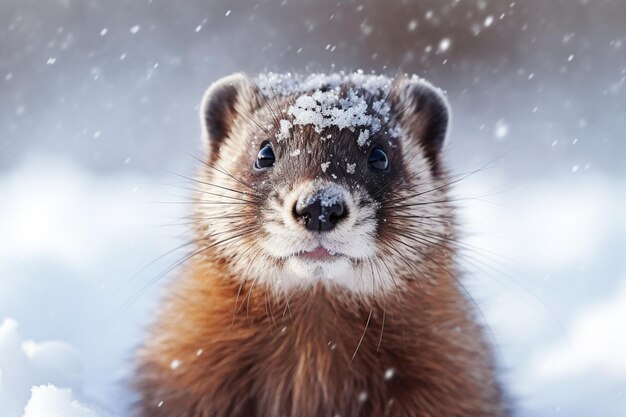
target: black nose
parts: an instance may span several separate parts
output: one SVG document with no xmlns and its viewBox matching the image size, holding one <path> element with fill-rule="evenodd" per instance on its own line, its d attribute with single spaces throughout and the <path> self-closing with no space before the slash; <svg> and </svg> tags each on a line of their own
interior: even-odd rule
<svg viewBox="0 0 626 417">
<path fill-rule="evenodd" d="M 298 219 L 301 219 L 308 230 L 312 231 L 323 232 L 332 230 L 347 214 L 343 202 L 336 199 L 330 201 L 322 196 L 315 196 L 302 202 L 297 202 L 294 208 L 294 213 Z"/>
</svg>

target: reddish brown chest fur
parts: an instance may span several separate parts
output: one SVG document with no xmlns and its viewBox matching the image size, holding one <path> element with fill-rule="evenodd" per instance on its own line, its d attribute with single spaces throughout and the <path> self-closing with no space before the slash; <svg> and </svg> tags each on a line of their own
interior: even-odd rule
<svg viewBox="0 0 626 417">
<path fill-rule="evenodd" d="M 320 287 L 299 293 L 278 297 L 264 288 L 245 286 L 239 292 L 239 285 L 221 275 L 223 270 L 215 264 L 194 267 L 176 286 L 140 356 L 140 367 L 136 384 L 141 397 L 138 409 L 140 416 L 220 417 L 225 416 L 267 417 L 448 416 L 505 416 L 501 395 L 494 377 L 489 350 L 483 341 L 480 328 L 475 324 L 467 302 L 445 273 L 426 284 L 407 285 L 402 291 L 380 300 L 350 299 L 347 294 Z"/>
</svg>

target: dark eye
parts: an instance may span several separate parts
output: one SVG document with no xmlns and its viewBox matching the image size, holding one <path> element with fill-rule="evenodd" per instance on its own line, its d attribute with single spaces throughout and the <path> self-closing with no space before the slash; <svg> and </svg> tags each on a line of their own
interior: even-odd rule
<svg viewBox="0 0 626 417">
<path fill-rule="evenodd" d="M 388 158 L 385 152 L 379 147 L 376 147 L 371 150 L 368 160 L 369 166 L 376 170 L 385 171 L 389 168 L 389 163 Z"/>
<path fill-rule="evenodd" d="M 255 168 L 260 170 L 269 168 L 273 166 L 275 162 L 275 155 L 272 147 L 269 143 L 265 143 L 261 148 L 257 156 L 254 166 Z"/>
</svg>

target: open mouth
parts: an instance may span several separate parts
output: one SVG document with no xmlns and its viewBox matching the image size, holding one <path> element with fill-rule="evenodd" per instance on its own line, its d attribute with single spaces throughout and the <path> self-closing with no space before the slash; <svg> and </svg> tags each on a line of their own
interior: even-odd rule
<svg viewBox="0 0 626 417">
<path fill-rule="evenodd" d="M 304 259 L 316 261 L 329 261 L 337 258 L 341 256 L 341 255 L 331 251 L 319 245 L 318 247 L 310 251 L 302 252 L 298 256 Z"/>
</svg>

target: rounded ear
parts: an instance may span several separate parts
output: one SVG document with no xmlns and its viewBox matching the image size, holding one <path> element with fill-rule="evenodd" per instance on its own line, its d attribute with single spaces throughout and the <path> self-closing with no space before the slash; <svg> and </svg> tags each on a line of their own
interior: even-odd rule
<svg viewBox="0 0 626 417">
<path fill-rule="evenodd" d="M 435 170 L 438 164 L 440 152 L 446 140 L 451 115 L 449 105 L 442 91 L 428 82 L 415 76 L 409 78 L 405 76 L 394 83 L 390 101 L 396 118 L 405 133 L 423 149 L 426 156 Z"/>
<path fill-rule="evenodd" d="M 213 161 L 217 156 L 222 143 L 230 135 L 234 132 L 237 125 L 244 118 L 250 118 L 252 113 L 259 105 L 258 89 L 248 76 L 242 73 L 236 73 L 220 79 L 212 84 L 205 93 L 200 108 L 200 115 L 205 145 L 208 152 L 208 160 Z"/>
</svg>

